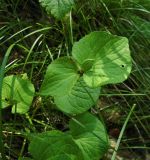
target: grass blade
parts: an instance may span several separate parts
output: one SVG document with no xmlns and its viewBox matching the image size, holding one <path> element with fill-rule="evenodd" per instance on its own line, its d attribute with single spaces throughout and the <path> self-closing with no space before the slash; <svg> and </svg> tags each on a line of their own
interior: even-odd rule
<svg viewBox="0 0 150 160">
<path fill-rule="evenodd" d="M 11 51 L 13 48 L 15 44 L 12 44 L 8 49 L 4 57 L 0 70 L 0 158 L 4 159 L 3 160 L 7 159 L 5 157 L 4 151 L 3 136 L 3 132 L 2 134 L 3 129 L 2 122 L 2 100 L 1 102 L 2 96 L 2 88 L 4 75 L 5 71 L 5 67 L 9 56 L 11 52 Z"/>
<path fill-rule="evenodd" d="M 128 122 L 130 118 L 132 113 L 133 113 L 134 110 L 136 105 L 134 104 L 131 109 L 125 121 L 123 126 L 119 135 L 119 138 L 118 138 L 116 146 L 112 156 L 111 160 L 115 160 L 119 146 L 124 132 Z"/>
</svg>

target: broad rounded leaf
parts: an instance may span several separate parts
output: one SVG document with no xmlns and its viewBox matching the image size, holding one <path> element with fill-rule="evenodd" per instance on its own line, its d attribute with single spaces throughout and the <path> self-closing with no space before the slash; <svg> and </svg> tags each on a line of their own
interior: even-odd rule
<svg viewBox="0 0 150 160">
<path fill-rule="evenodd" d="M 95 104 L 99 96 L 100 92 L 100 88 L 92 88 L 88 87 L 82 79 L 81 77 L 73 87 L 72 87 L 68 93 L 61 96 L 58 96 L 54 97 L 55 103 L 59 109 L 66 113 L 71 114 L 77 114 L 82 113 L 88 110 L 91 106 Z"/>
<path fill-rule="evenodd" d="M 33 84 L 26 78 L 23 77 L 26 77 L 25 74 L 21 76 L 19 76 L 13 75 L 5 77 L 3 81 L 2 94 L 2 107 L 4 108 L 9 106 L 13 106 L 12 109 L 12 113 L 18 113 L 22 114 L 26 113 L 29 109 L 30 106 L 32 102 L 35 91 Z"/>
<path fill-rule="evenodd" d="M 79 147 L 81 149 L 82 153 L 84 156 L 84 160 L 98 160 L 104 155 L 108 148 L 108 139 L 106 131 L 104 126 L 102 122 L 97 118 L 91 114 L 89 113 L 85 113 L 72 118 L 72 120 L 70 122 L 70 128 L 72 136 L 73 136 L 76 143 Z"/>
<path fill-rule="evenodd" d="M 98 32 L 93 32 L 83 38 L 78 42 L 74 43 L 72 54 L 75 60 L 79 63 L 81 67 L 84 71 L 83 78 L 84 80 L 87 84 L 88 85 L 92 87 L 96 87 L 101 86 L 107 84 L 112 84 L 119 83 L 125 80 L 128 76 L 131 71 L 131 58 L 127 38 L 113 35 L 106 32 L 100 32 L 96 31 Z M 90 67 L 83 67 L 85 66 L 85 62 L 87 61 L 90 60 Z"/>
<path fill-rule="evenodd" d="M 74 0 L 39 0 L 39 1 L 43 7 L 45 7 L 48 14 L 50 14 L 50 13 L 58 19 L 62 19 L 71 9 L 74 4 Z"/>
<path fill-rule="evenodd" d="M 54 61 L 49 65 L 44 78 L 44 81 L 41 87 L 40 91 L 40 95 L 44 95 L 59 96 L 63 96 L 64 94 L 68 94 L 68 93 L 72 88 L 76 82 L 79 77 L 78 70 L 77 66 L 76 66 L 74 61 L 71 58 L 65 57 L 57 59 Z"/>
<path fill-rule="evenodd" d="M 71 135 L 66 134 L 59 131 L 57 131 L 53 130 L 53 131 L 42 133 L 38 135 L 33 136 L 33 137 L 29 146 L 29 150 L 35 160 L 49 160 L 53 159 L 54 160 L 58 160 L 58 158 L 63 158 L 67 157 L 67 158 L 63 160 L 82 160 L 82 156 L 80 151 L 78 147 L 74 142 Z"/>
</svg>

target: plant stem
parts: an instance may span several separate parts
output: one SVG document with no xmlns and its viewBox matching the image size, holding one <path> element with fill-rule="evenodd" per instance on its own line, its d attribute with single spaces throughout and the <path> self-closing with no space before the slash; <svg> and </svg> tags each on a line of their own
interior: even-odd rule
<svg viewBox="0 0 150 160">
<path fill-rule="evenodd" d="M 0 155 L 3 160 L 7 160 L 6 159 L 4 151 L 3 137 L 3 133 L 2 130 L 3 132 L 2 119 L 2 92 L 3 80 L 5 71 L 5 67 L 10 53 L 15 44 L 13 44 L 7 49 L 9 50 L 7 50 L 2 63 L 0 70 L 0 154 L 2 155 Z"/>
</svg>

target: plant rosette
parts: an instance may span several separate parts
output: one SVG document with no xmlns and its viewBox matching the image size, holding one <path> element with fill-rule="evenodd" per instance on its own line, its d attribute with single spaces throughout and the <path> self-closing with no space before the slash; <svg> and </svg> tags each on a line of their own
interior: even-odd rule
<svg viewBox="0 0 150 160">
<path fill-rule="evenodd" d="M 55 60 L 48 66 L 41 89 L 39 94 L 45 96 L 53 96 L 55 103 L 60 110 L 66 113 L 71 115 L 78 114 L 82 113 L 86 111 L 95 104 L 100 94 L 100 87 L 107 84 L 113 84 L 120 83 L 127 79 L 131 71 L 131 59 L 129 47 L 127 38 L 118 36 L 106 32 L 96 31 L 84 37 L 77 42 L 74 43 L 72 50 L 72 57 L 62 57 Z"/>
</svg>

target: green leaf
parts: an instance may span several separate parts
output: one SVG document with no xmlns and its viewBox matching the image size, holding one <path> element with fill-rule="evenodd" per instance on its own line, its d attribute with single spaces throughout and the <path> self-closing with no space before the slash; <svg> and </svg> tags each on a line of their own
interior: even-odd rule
<svg viewBox="0 0 150 160">
<path fill-rule="evenodd" d="M 74 4 L 74 0 L 39 0 L 39 1 L 44 8 L 46 8 L 46 10 L 48 14 L 52 14 L 54 16 L 58 19 L 61 19 L 70 11 Z"/>
<path fill-rule="evenodd" d="M 74 118 L 70 121 L 70 127 L 71 133 L 74 138 L 74 140 L 81 150 L 83 155 L 84 155 L 84 160 L 99 160 L 106 152 L 108 148 L 108 139 L 106 131 L 104 126 L 102 122 L 97 118 L 89 113 L 85 113 L 80 115 L 79 115 Z"/>
<path fill-rule="evenodd" d="M 29 146 L 29 150 L 35 160 L 56 160 L 60 158 L 61 160 L 61 158 L 65 160 L 82 160 L 82 156 L 80 151 L 78 147 L 74 142 L 72 138 L 73 137 L 69 135 L 61 132 L 59 131 L 54 131 L 56 130 L 48 132 L 47 132 L 39 134 L 33 137 Z"/>
<path fill-rule="evenodd" d="M 102 32 L 96 31 L 98 32 L 93 32 L 83 38 L 78 42 L 75 43 L 73 47 L 72 54 L 75 60 L 79 63 L 81 67 L 84 71 L 83 78 L 84 80 L 87 84 L 88 85 L 92 87 L 96 87 L 101 86 L 107 84 L 112 84 L 119 83 L 125 80 L 128 76 L 131 70 L 131 58 L 127 38 L 113 35 L 106 32 Z M 92 63 L 90 63 L 90 67 L 83 67 L 85 66 L 85 62 L 89 60 L 89 58 Z"/>
<path fill-rule="evenodd" d="M 81 77 L 77 82 L 71 89 L 68 93 L 61 96 L 58 96 L 54 97 L 55 103 L 59 109 L 66 113 L 71 114 L 77 114 L 82 113 L 86 111 L 93 105 L 94 105 L 98 98 L 100 93 L 100 88 L 94 88 L 94 89 L 87 86 L 84 81 L 83 81 Z"/>
<path fill-rule="evenodd" d="M 33 134 L 29 135 L 30 137 L 31 142 L 29 146 L 29 151 L 35 160 L 60 160 L 58 159 L 65 160 L 99 160 L 104 155 L 108 148 L 108 139 L 106 131 L 104 126 L 102 122 L 97 118 L 91 114 L 89 113 L 84 113 L 72 118 L 70 121 L 69 128 L 70 126 L 70 130 L 68 133 L 68 131 L 64 133 L 56 130 L 44 132 L 44 133 L 37 134 Z"/>
<path fill-rule="evenodd" d="M 57 59 L 54 61 L 49 65 L 44 78 L 44 81 L 41 87 L 40 92 L 41 95 L 61 96 L 68 94 L 77 81 L 79 77 L 78 70 L 78 69 L 75 63 L 72 59 L 67 57 L 65 57 Z"/>
<path fill-rule="evenodd" d="M 3 108 L 10 106 L 14 106 L 12 108 L 12 113 L 18 113 L 22 114 L 26 113 L 29 109 L 30 106 L 32 102 L 35 91 L 33 84 L 26 78 L 24 77 L 27 77 L 25 73 L 24 75 L 20 76 L 13 75 L 5 77 L 3 81 L 2 96 L 2 104 Z"/>
<path fill-rule="evenodd" d="M 46 160 L 77 160 L 76 156 L 75 155 L 65 154 L 64 153 L 60 155 L 57 155 Z"/>
</svg>

